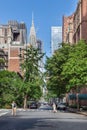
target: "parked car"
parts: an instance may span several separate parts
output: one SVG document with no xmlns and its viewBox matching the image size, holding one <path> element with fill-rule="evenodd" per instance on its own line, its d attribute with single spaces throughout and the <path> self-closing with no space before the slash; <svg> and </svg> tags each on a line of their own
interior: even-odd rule
<svg viewBox="0 0 87 130">
<path fill-rule="evenodd" d="M 32 109 L 37 109 L 38 107 L 38 106 L 37 102 L 32 102 L 29 104 L 29 108 Z"/>
<path fill-rule="evenodd" d="M 62 102 L 57 104 L 57 109 L 60 110 L 66 110 L 67 107 L 66 107 L 65 103 Z"/>
</svg>

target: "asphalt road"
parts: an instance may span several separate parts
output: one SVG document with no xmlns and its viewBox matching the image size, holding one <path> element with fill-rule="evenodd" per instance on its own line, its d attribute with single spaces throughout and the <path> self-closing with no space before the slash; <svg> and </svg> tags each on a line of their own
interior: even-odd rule
<svg viewBox="0 0 87 130">
<path fill-rule="evenodd" d="M 13 117 L 11 114 L 11 111 L 8 111 L 8 113 L 2 116 L 0 116 L 0 130 L 87 130 L 87 116 L 82 115 L 78 114 L 65 112 L 61 111 L 62 112 L 58 111 L 57 113 L 53 113 L 53 111 L 52 110 L 48 110 L 44 109 L 46 110 L 40 109 L 42 110 L 25 110 L 27 111 L 21 110 L 17 110 L 17 115 Z"/>
</svg>

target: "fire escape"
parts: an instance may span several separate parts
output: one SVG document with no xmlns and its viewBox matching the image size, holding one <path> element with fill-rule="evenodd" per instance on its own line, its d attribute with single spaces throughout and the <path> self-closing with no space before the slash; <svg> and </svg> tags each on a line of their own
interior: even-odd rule
<svg viewBox="0 0 87 130">
<path fill-rule="evenodd" d="M 6 70 L 8 67 L 8 53 L 6 52 L 2 49 L 0 49 L 0 70 Z"/>
</svg>

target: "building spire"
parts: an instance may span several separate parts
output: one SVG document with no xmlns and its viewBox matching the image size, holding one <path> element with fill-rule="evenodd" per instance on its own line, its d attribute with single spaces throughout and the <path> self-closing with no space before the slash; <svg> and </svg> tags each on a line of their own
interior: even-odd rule
<svg viewBox="0 0 87 130">
<path fill-rule="evenodd" d="M 34 15 L 32 11 L 32 26 L 34 26 Z"/>
<path fill-rule="evenodd" d="M 34 24 L 33 11 L 32 13 L 32 24 L 30 29 L 29 42 L 33 47 L 36 47 L 36 33 L 35 29 Z"/>
</svg>

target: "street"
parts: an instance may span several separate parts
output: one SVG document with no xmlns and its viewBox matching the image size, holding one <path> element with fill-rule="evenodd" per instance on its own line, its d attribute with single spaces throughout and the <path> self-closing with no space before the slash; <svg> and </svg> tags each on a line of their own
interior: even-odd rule
<svg viewBox="0 0 87 130">
<path fill-rule="evenodd" d="M 87 130 L 87 116 L 82 115 L 78 114 L 66 112 L 60 111 L 56 112 L 58 113 L 53 113 L 53 111 L 51 110 L 41 110 L 37 109 L 33 110 L 29 110 L 29 109 L 25 111 L 22 109 L 18 110 L 17 111 L 17 115 L 13 117 L 11 114 L 11 110 L 8 111 L 8 113 L 2 116 L 0 116 L 0 130 Z"/>
</svg>

